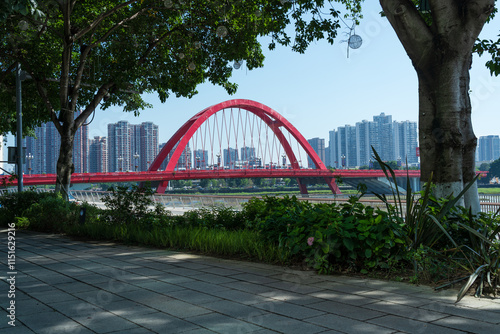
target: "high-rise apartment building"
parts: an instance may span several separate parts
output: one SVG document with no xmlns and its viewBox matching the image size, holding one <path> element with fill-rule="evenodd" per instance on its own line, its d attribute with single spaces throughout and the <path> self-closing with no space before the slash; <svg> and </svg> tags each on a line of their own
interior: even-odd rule
<svg viewBox="0 0 500 334">
<path fill-rule="evenodd" d="M 31 156 L 32 158 L 26 159 L 24 169 L 26 173 L 37 174 L 52 174 L 57 172 L 57 163 L 61 143 L 61 139 L 59 134 L 53 123 L 48 122 L 35 129 L 35 137 L 25 137 L 26 156 Z M 76 173 L 81 173 L 88 170 L 87 162 L 88 142 L 88 126 L 83 126 L 76 132 L 74 141 L 73 158 L 73 162 Z M 75 117 L 79 115 L 77 113 Z"/>
<path fill-rule="evenodd" d="M 397 142 L 396 160 L 401 160 L 403 163 L 408 162 L 408 164 L 414 164 L 418 163 L 418 158 L 416 153 L 417 149 L 417 144 L 418 140 L 417 135 L 417 122 L 404 121 L 402 122 L 394 122 L 395 130 L 395 134 L 397 137 L 396 144 Z"/>
<path fill-rule="evenodd" d="M 117 123 L 108 124 L 108 167 L 110 172 L 119 171 L 132 171 L 136 170 L 143 171 L 147 170 L 158 154 L 158 126 L 150 122 L 145 122 L 141 124 L 137 125 L 130 124 L 126 121 L 121 121 Z"/>
<path fill-rule="evenodd" d="M 249 164 L 247 165 L 252 166 L 256 165 L 256 151 L 254 147 L 243 147 L 240 149 L 241 157 L 241 162 L 244 164 Z"/>
<path fill-rule="evenodd" d="M 325 140 L 321 138 L 316 137 L 316 138 L 309 139 L 308 142 L 319 157 L 322 162 L 325 163 Z M 311 158 L 308 156 L 308 168 L 316 168 L 316 166 L 313 162 Z"/>
<path fill-rule="evenodd" d="M 89 171 L 88 160 L 88 148 L 89 140 L 88 136 L 89 130 L 88 126 L 82 126 L 76 133 L 74 139 L 74 149 L 73 153 L 74 173 L 84 173 Z"/>
<path fill-rule="evenodd" d="M 151 122 L 143 122 L 140 126 L 140 150 L 139 152 L 140 170 L 147 170 L 158 154 L 159 153 L 158 149 L 159 131 L 159 127 Z"/>
<path fill-rule="evenodd" d="M 497 135 L 491 135 L 487 136 L 483 136 L 479 137 L 478 143 L 477 154 L 478 161 L 493 161 L 500 158 L 500 137 Z"/>
<path fill-rule="evenodd" d="M 88 168 L 88 172 L 93 173 L 104 173 L 108 172 L 108 151 L 107 138 L 103 137 L 95 136 L 94 138 L 89 140 L 88 148 L 89 146 L 88 159 L 89 164 Z"/>
<path fill-rule="evenodd" d="M 208 150 L 198 149 L 194 151 L 194 165 L 196 169 L 206 169 L 209 161 Z"/>
<path fill-rule="evenodd" d="M 376 150 L 383 161 L 395 161 L 399 159 L 404 163 L 407 160 L 409 164 L 418 163 L 418 158 L 416 154 L 417 144 L 417 126 L 416 122 L 405 121 L 401 122 L 392 121 L 392 116 L 383 113 L 373 117 L 373 121 L 364 120 L 356 123 L 356 126 L 345 125 L 329 132 L 329 141 L 330 165 L 335 168 L 339 168 L 369 166 L 373 159 L 373 154 L 372 147 Z"/>
<path fill-rule="evenodd" d="M 191 169 L 192 167 L 192 152 L 189 146 L 189 141 L 181 154 L 174 169 L 176 170 L 180 170 Z M 167 157 L 162 163 L 160 167 L 160 170 L 165 170 L 174 152 L 178 145 L 177 143 L 174 147 L 167 156 Z M 159 147 L 160 151 L 161 151 L 166 144 L 167 143 L 162 143 Z"/>
<path fill-rule="evenodd" d="M 223 149 L 223 156 L 224 166 L 230 169 L 234 169 L 238 162 L 239 162 L 238 151 L 237 149 L 233 148 Z"/>
</svg>

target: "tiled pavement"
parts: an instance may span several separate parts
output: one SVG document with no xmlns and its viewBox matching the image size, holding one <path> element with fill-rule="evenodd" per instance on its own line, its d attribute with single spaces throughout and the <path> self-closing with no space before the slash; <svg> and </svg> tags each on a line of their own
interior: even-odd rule
<svg viewBox="0 0 500 334">
<path fill-rule="evenodd" d="M 458 305 L 454 303 L 456 291 L 435 292 L 430 288 L 377 280 L 332 276 L 319 276 L 311 272 L 299 271 L 271 265 L 219 259 L 157 249 L 127 246 L 104 242 L 81 242 L 60 236 L 18 231 L 16 238 L 16 290 L 15 297 L 16 327 L 10 327 L 7 316 L 8 297 L 6 232 L 2 233 L 1 261 L 1 306 L 3 315 L 0 319 L 0 333 L 190 333 L 308 333 L 500 333 L 500 299 L 477 299 L 467 296 Z"/>
</svg>

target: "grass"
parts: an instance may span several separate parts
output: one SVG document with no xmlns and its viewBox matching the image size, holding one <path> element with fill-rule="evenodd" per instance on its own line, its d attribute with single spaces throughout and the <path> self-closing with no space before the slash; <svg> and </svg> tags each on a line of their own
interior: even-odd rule
<svg viewBox="0 0 500 334">
<path fill-rule="evenodd" d="M 481 194 L 500 194 L 500 187 L 497 187 L 493 188 L 478 188 L 478 192 Z"/>
<path fill-rule="evenodd" d="M 198 252 L 205 254 L 239 258 L 277 264 L 285 264 L 289 262 L 290 256 L 287 251 L 275 245 L 264 242 L 257 232 L 248 230 L 229 231 L 220 229 L 209 229 L 201 227 L 166 226 L 149 229 L 139 225 L 112 225 L 104 223 L 87 223 L 83 225 L 73 225 L 68 227 L 66 233 L 73 236 L 85 237 L 97 240 L 110 240 L 132 244 L 138 244 L 156 247 Z"/>
</svg>

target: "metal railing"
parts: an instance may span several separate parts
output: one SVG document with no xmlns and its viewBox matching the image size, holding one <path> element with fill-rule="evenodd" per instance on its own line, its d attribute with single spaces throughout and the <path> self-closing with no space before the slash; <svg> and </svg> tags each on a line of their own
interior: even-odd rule
<svg viewBox="0 0 500 334">
<path fill-rule="evenodd" d="M 219 195 L 185 195 L 155 194 L 151 197 L 155 203 L 164 205 L 166 209 L 172 211 L 177 214 L 190 210 L 220 205 L 222 206 L 231 207 L 235 210 L 241 210 L 243 204 L 248 202 L 252 198 L 262 196 L 241 196 Z M 77 201 L 90 203 L 102 207 L 104 206 L 103 197 L 109 195 L 111 192 L 102 191 L 74 190 L 71 193 Z M 488 195 L 480 194 L 481 208 L 481 212 L 496 212 L 500 207 L 500 195 Z M 305 197 L 297 196 L 298 200 L 305 200 L 314 203 L 329 203 L 336 202 L 340 203 L 345 202 L 349 199 L 349 195 L 337 195 L 333 197 Z M 382 209 L 385 209 L 385 204 L 375 197 L 365 196 L 358 200 L 363 204 Z M 17 192 L 16 188 L 8 189 L 0 189 L 0 195 L 10 192 Z M 41 192 L 54 191 L 50 189 L 36 188 L 36 192 Z"/>
<path fill-rule="evenodd" d="M 206 207 L 221 205 L 234 208 L 236 210 L 241 210 L 244 203 L 247 203 L 250 199 L 255 197 L 259 198 L 262 196 L 241 196 L 219 195 L 182 195 L 156 194 L 152 196 L 154 202 L 164 205 L 167 210 L 172 209 L 184 210 L 184 211 Z M 80 201 L 103 205 L 102 197 L 107 196 L 110 192 L 98 191 L 72 191 L 73 196 Z M 484 196 L 480 195 L 481 205 L 481 212 L 496 212 L 500 207 L 500 195 L 488 195 Z M 297 196 L 297 200 L 309 201 L 313 203 L 320 203 L 347 202 L 350 195 L 337 195 L 334 197 L 305 197 Z M 364 196 L 359 201 L 363 204 L 382 209 L 386 208 L 384 203 L 374 196 Z"/>
</svg>

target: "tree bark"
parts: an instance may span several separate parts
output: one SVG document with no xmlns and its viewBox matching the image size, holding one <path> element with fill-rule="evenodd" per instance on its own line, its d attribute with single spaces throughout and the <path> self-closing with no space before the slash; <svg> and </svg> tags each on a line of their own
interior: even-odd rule
<svg viewBox="0 0 500 334">
<path fill-rule="evenodd" d="M 71 180 L 71 175 L 74 171 L 73 157 L 73 153 L 74 133 L 70 130 L 68 126 L 63 126 L 63 132 L 61 135 L 61 143 L 57 165 L 57 176 L 56 187 L 55 191 L 63 196 L 67 200 L 69 196 Z"/>
</svg>

